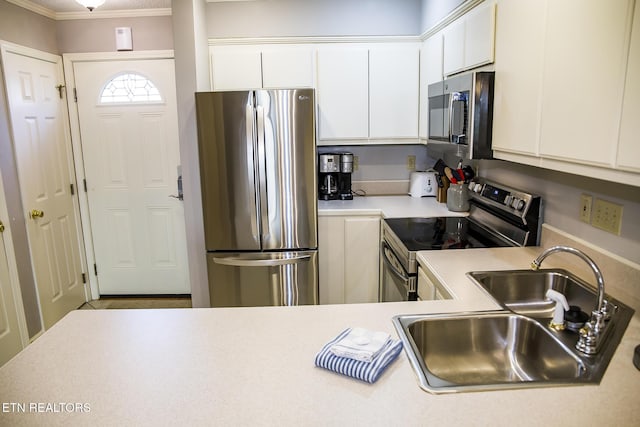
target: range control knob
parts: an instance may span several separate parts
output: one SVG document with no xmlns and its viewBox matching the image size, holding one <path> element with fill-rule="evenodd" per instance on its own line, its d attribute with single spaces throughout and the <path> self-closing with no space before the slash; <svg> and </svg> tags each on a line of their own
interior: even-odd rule
<svg viewBox="0 0 640 427">
<path fill-rule="evenodd" d="M 468 185 L 468 190 L 470 191 L 474 191 L 474 190 L 476 183 L 474 181 L 470 181 Z"/>
<path fill-rule="evenodd" d="M 482 185 L 480 183 L 476 183 L 474 188 L 474 192 L 479 193 L 480 193 L 482 189 Z"/>
<path fill-rule="evenodd" d="M 517 198 L 513 198 L 511 205 L 515 210 L 521 210 L 524 206 L 524 201 L 521 199 Z"/>
</svg>

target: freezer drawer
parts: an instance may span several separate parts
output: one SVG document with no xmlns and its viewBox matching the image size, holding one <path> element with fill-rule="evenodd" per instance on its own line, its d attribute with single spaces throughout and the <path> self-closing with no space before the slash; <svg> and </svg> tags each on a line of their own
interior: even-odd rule
<svg viewBox="0 0 640 427">
<path fill-rule="evenodd" d="M 295 252 L 226 253 L 207 253 L 210 301 L 212 307 L 283 306 L 288 305 L 318 305 L 318 276 L 317 251 L 299 251 Z"/>
</svg>

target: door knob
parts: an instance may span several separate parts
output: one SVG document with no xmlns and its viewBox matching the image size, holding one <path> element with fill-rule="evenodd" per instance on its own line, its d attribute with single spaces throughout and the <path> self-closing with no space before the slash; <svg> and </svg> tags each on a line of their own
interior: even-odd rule
<svg viewBox="0 0 640 427">
<path fill-rule="evenodd" d="M 44 217 L 44 212 L 41 210 L 34 209 L 29 212 L 29 214 L 30 218 L 34 219 L 36 218 L 40 218 Z"/>
<path fill-rule="evenodd" d="M 5 229 L 5 227 L 3 223 L 2 222 L 1 220 L 0 222 L 0 233 L 3 233 Z"/>
</svg>

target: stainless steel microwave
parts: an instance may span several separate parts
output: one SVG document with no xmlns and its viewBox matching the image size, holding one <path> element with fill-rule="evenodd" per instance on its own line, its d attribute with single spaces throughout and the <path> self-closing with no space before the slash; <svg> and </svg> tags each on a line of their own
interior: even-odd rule
<svg viewBox="0 0 640 427">
<path fill-rule="evenodd" d="M 429 142 L 442 142 L 456 145 L 460 148 L 464 148 L 464 157 L 471 159 L 489 159 L 493 158 L 491 147 L 493 110 L 494 72 L 474 72 L 449 78 L 428 86 L 428 116 Z"/>
</svg>

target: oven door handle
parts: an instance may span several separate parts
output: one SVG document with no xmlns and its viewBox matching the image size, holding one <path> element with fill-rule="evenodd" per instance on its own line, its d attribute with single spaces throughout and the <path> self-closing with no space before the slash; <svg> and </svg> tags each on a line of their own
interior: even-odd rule
<svg viewBox="0 0 640 427">
<path fill-rule="evenodd" d="M 385 249 L 392 251 L 386 242 L 383 241 L 381 244 L 381 251 L 383 259 L 385 263 L 390 269 L 393 273 L 405 282 L 407 282 L 411 279 L 409 277 L 393 265 L 386 254 Z"/>
</svg>

